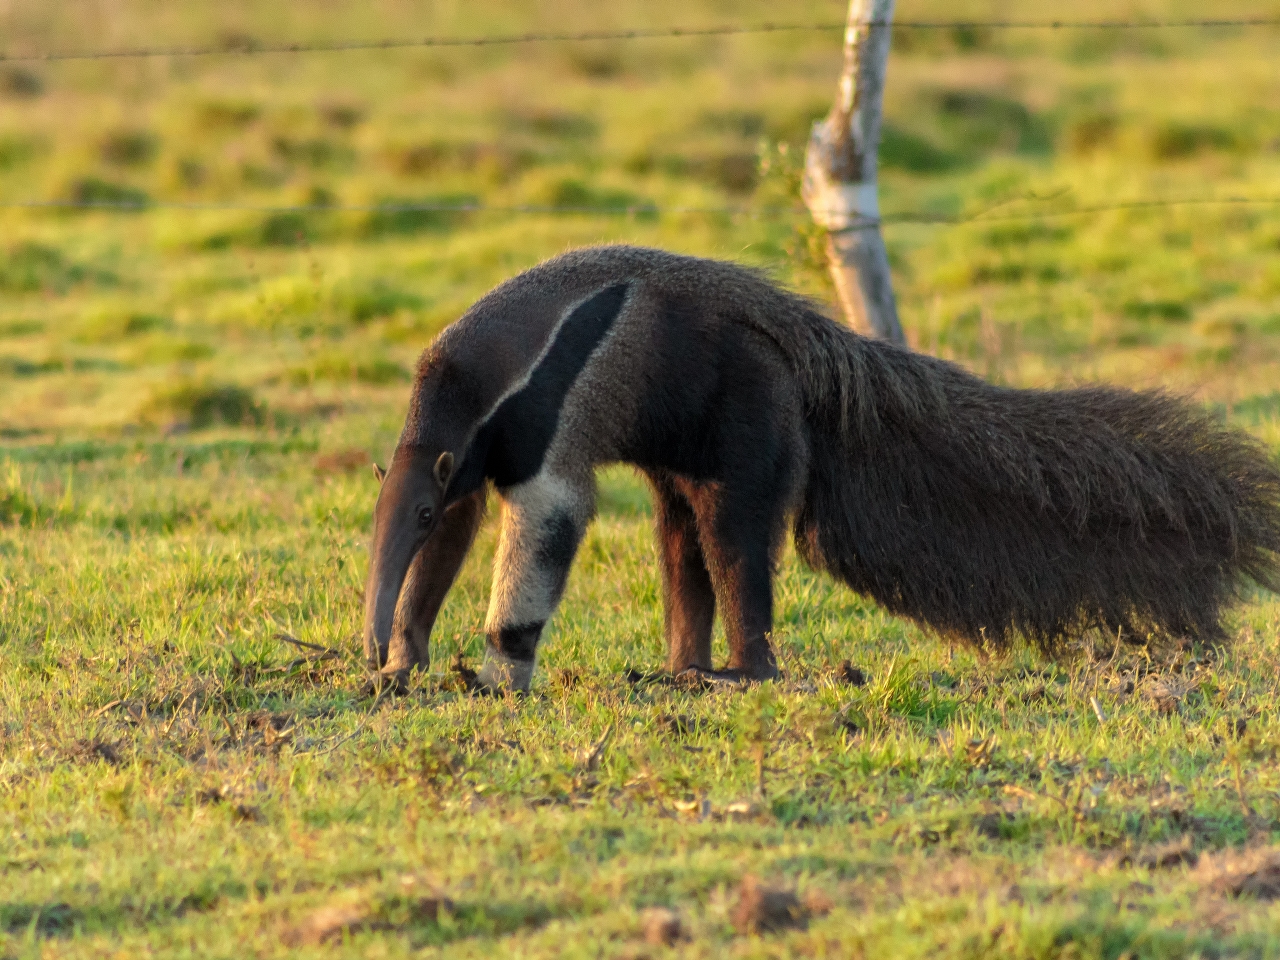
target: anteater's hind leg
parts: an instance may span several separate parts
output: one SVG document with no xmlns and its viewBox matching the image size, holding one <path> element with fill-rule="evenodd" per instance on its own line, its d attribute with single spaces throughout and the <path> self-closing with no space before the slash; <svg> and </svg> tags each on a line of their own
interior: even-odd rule
<svg viewBox="0 0 1280 960">
<path fill-rule="evenodd" d="M 711 670 L 711 647 L 716 601 L 712 583 L 699 539 L 695 514 L 689 502 L 675 480 L 665 473 L 655 472 L 649 476 L 653 490 L 662 565 L 664 600 L 664 627 L 668 650 L 668 669 L 674 674 L 690 668 Z"/>
<path fill-rule="evenodd" d="M 429 638 L 440 609 L 472 544 L 485 510 L 485 492 L 484 488 L 454 504 L 444 513 L 440 526 L 413 560 L 403 585 L 394 620 L 387 661 L 380 672 L 403 683 L 409 670 L 416 666 L 426 668 L 430 661 Z"/>
<path fill-rule="evenodd" d="M 760 496 L 750 487 L 732 489 L 718 483 L 707 483 L 690 491 L 690 499 L 695 514 L 701 543 L 722 617 L 730 654 L 726 670 L 709 672 L 712 679 L 741 680 L 763 680 L 776 678 L 779 672 L 769 638 L 772 627 L 772 554 L 782 526 L 785 498 Z"/>
<path fill-rule="evenodd" d="M 484 662 L 477 679 L 484 689 L 528 691 L 534 670 L 536 650 L 543 628 L 559 603 L 576 550 L 594 511 L 594 478 L 573 480 L 544 471 L 528 481 L 499 491 L 503 504 L 503 524 L 495 563 L 490 605 L 485 628 L 487 639 Z"/>
</svg>

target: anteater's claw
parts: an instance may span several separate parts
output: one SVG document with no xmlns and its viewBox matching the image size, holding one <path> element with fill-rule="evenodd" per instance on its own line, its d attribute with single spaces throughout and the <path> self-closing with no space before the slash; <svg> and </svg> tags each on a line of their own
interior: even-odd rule
<svg viewBox="0 0 1280 960">
<path fill-rule="evenodd" d="M 409 670 L 386 670 L 371 674 L 362 688 L 361 692 L 364 697 L 393 696 L 403 696 L 409 692 Z"/>
<path fill-rule="evenodd" d="M 689 667 L 674 675 L 672 679 L 673 684 L 686 689 L 719 690 L 735 689 L 746 686 L 757 681 L 740 669 L 708 670 L 697 667 Z"/>
</svg>

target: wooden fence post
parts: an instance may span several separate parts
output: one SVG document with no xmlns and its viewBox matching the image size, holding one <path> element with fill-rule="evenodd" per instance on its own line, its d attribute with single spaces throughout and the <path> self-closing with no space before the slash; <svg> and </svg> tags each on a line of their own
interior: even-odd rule
<svg viewBox="0 0 1280 960">
<path fill-rule="evenodd" d="M 841 306 L 849 324 L 860 331 L 904 345 L 905 340 L 897 312 L 885 246 L 881 235 L 877 191 L 877 153 L 880 137 L 882 103 L 894 0 L 850 0 L 844 46 L 844 62 L 837 99 L 828 117 L 814 125 L 807 151 L 802 193 L 815 222 L 826 228 L 828 260 Z"/>
</svg>

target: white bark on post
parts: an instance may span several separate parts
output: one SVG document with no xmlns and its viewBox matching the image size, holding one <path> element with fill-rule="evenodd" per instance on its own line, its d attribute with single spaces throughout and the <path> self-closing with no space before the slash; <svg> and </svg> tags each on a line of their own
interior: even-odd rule
<svg viewBox="0 0 1280 960">
<path fill-rule="evenodd" d="M 890 26 L 895 0 L 850 0 L 845 38 L 844 63 L 837 99 L 828 117 L 814 125 L 807 151 L 802 194 L 815 221 L 828 230 L 827 249 L 830 268 L 845 318 L 856 330 L 904 345 L 905 341 L 893 292 L 886 249 L 881 235 L 877 181 L 877 154 L 880 137 L 883 91 L 890 44 Z"/>
</svg>

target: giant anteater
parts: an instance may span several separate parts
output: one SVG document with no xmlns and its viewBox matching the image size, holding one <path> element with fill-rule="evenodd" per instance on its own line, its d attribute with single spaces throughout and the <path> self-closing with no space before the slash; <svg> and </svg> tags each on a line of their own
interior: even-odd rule
<svg viewBox="0 0 1280 960">
<path fill-rule="evenodd" d="M 432 623 L 475 535 L 492 482 L 503 510 L 479 682 L 490 689 L 529 689 L 540 634 L 559 601 L 573 556 L 595 509 L 594 468 L 612 462 L 632 463 L 648 477 L 653 489 L 663 575 L 668 668 L 728 679 L 766 679 L 778 674 L 771 643 L 773 563 L 789 521 L 800 556 L 888 608 L 946 635 L 999 646 L 1020 633 L 1048 651 L 1091 628 L 1138 638 L 1222 639 L 1221 611 L 1248 578 L 1275 588 L 1280 536 L 1280 472 L 1260 446 L 1199 408 L 1164 394 L 1097 386 L 1064 390 L 1020 390 L 992 386 L 952 364 L 857 335 L 751 271 L 731 264 L 626 246 L 604 246 L 560 255 L 500 285 L 444 331 L 421 355 L 404 429 L 377 498 L 363 637 L 371 664 L 400 681 L 412 666 L 426 664 Z M 731 654 L 725 670 L 712 671 L 710 638 L 718 605 Z"/>
</svg>

